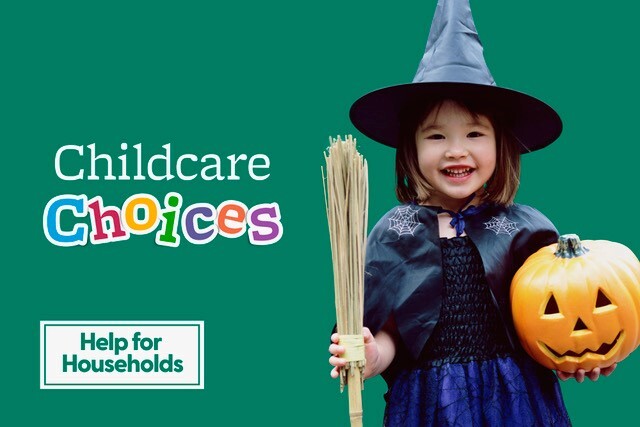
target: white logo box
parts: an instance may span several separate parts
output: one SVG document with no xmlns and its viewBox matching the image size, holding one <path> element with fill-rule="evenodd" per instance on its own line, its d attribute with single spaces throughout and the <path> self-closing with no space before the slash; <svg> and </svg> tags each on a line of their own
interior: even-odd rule
<svg viewBox="0 0 640 427">
<path fill-rule="evenodd" d="M 147 389 L 204 389 L 204 321 L 40 321 L 40 389 L 124 389 L 128 388 Z"/>
</svg>

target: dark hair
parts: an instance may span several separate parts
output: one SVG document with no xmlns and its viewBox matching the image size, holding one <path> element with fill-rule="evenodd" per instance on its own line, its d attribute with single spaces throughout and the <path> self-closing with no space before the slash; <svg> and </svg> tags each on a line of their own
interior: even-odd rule
<svg viewBox="0 0 640 427">
<path fill-rule="evenodd" d="M 476 118 L 480 115 L 486 116 L 493 126 L 496 139 L 496 166 L 493 174 L 487 183 L 486 190 L 482 197 L 482 202 L 491 202 L 503 205 L 509 205 L 513 203 L 520 181 L 520 151 L 514 137 L 509 132 L 506 116 L 487 103 L 467 99 L 451 98 L 442 98 L 418 105 L 415 102 L 405 108 L 396 155 L 396 196 L 400 202 L 425 202 L 431 196 L 433 189 L 421 172 L 418 164 L 415 134 L 417 128 L 434 109 L 439 109 L 445 101 L 451 101 L 468 112 L 472 116 Z"/>
</svg>

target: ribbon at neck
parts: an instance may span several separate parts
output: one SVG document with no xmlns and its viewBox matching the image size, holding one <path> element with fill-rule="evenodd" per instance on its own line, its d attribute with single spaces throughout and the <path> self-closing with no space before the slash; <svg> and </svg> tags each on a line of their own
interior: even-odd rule
<svg viewBox="0 0 640 427">
<path fill-rule="evenodd" d="M 450 224 L 456 231 L 456 237 L 460 237 L 464 233 L 465 227 L 465 218 L 478 213 L 486 208 L 487 204 L 482 204 L 478 206 L 472 205 L 465 209 L 462 209 L 475 198 L 475 192 L 469 196 L 458 212 L 456 212 L 442 208 L 439 208 L 438 213 L 445 213 L 449 214 L 452 218 Z"/>
</svg>

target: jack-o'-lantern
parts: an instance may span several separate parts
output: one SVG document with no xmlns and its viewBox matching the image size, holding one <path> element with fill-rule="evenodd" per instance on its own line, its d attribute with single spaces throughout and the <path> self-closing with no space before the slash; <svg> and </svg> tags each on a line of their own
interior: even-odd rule
<svg viewBox="0 0 640 427">
<path fill-rule="evenodd" d="M 636 349 L 640 341 L 640 264 L 633 252 L 622 244 L 603 240 L 581 242 L 576 234 L 560 236 L 558 243 L 544 247 L 529 257 L 513 277 L 511 288 L 511 299 L 514 324 L 521 343 L 526 351 L 537 361 L 548 368 L 571 372 L 581 369 L 589 371 L 597 367 L 605 368 L 623 359 Z"/>
</svg>

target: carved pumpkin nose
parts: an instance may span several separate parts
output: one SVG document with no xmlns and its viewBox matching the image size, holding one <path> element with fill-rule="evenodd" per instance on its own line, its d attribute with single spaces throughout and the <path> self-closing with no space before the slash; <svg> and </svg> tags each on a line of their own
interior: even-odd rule
<svg viewBox="0 0 640 427">
<path fill-rule="evenodd" d="M 579 317 L 573 329 L 574 331 L 587 330 L 588 330 L 587 326 L 584 323 Z"/>
</svg>

